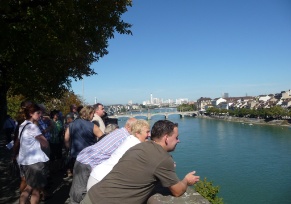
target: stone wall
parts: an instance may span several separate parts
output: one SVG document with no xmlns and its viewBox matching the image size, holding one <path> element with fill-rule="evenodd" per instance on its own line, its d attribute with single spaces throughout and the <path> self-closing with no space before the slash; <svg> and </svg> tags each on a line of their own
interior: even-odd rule
<svg viewBox="0 0 291 204">
<path fill-rule="evenodd" d="M 149 198 L 147 204 L 210 204 L 210 202 L 203 197 L 198 193 L 195 191 L 193 187 L 188 187 L 187 191 L 183 195 L 179 197 L 175 197 L 170 194 L 169 190 L 165 189 L 165 188 L 157 190 L 156 193 Z"/>
</svg>

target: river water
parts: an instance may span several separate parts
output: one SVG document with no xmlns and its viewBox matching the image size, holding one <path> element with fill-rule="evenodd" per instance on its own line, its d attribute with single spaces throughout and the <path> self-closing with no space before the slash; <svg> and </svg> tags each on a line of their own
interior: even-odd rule
<svg viewBox="0 0 291 204">
<path fill-rule="evenodd" d="M 225 204 L 255 204 L 278 203 L 283 204 L 291 203 L 291 128 L 259 125 L 251 125 L 239 123 L 208 119 L 187 117 L 181 118 L 177 115 L 171 115 L 168 119 L 179 124 L 179 134 L 180 142 L 172 154 L 177 166 L 176 168 L 178 176 L 182 179 L 186 173 L 195 170 L 202 180 L 205 176 L 208 181 L 212 181 L 214 185 L 220 187 L 219 197 L 222 197 Z M 157 120 L 164 119 L 162 116 L 155 116 L 150 121 L 152 126 Z M 120 119 L 118 125 L 123 126 L 126 119 Z"/>
</svg>

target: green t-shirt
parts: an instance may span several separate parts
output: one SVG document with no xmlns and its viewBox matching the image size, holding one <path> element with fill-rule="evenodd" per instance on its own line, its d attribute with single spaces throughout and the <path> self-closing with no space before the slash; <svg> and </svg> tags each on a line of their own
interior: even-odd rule
<svg viewBox="0 0 291 204">
<path fill-rule="evenodd" d="M 62 124 L 59 120 L 55 121 L 52 120 L 52 127 L 51 132 L 50 143 L 60 143 L 62 141 L 63 137 L 62 132 L 63 134 L 63 128 Z"/>
</svg>

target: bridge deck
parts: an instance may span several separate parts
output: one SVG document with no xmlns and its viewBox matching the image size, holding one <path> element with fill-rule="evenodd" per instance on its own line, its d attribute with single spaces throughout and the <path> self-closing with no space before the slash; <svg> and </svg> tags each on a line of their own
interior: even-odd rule
<svg viewBox="0 0 291 204">
<path fill-rule="evenodd" d="M 179 112 L 175 111 L 177 112 L 166 112 L 152 113 L 148 112 L 150 113 L 134 113 L 122 115 L 119 115 L 109 116 L 110 118 L 114 118 L 129 117 L 127 118 L 132 117 L 146 117 L 147 119 L 151 119 L 152 117 L 157 115 L 164 116 L 167 120 L 168 116 L 173 115 L 180 115 L 180 117 L 183 117 L 187 115 L 190 116 L 197 115 L 198 113 L 198 111 Z"/>
</svg>

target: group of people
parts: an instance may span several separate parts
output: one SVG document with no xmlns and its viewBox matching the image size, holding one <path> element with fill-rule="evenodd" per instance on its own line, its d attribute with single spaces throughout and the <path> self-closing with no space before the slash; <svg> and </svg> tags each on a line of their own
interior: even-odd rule
<svg viewBox="0 0 291 204">
<path fill-rule="evenodd" d="M 51 111 L 51 119 L 47 119 L 42 106 L 27 101 L 21 104 L 24 121 L 19 126 L 17 135 L 20 142 L 19 154 L 15 155 L 20 166 L 22 182 L 20 188 L 21 193 L 19 203 L 24 204 L 29 200 L 31 204 L 40 202 L 41 194 L 45 195 L 48 175 L 49 175 L 49 165 L 54 164 L 60 166 L 58 162 L 62 156 L 63 144 L 69 152 L 69 160 L 67 168 L 67 178 L 73 179 L 69 195 L 71 204 L 80 203 L 84 204 L 99 203 L 145 203 L 157 185 L 161 185 L 169 189 L 174 196 L 180 196 L 186 191 L 187 186 L 195 184 L 199 180 L 194 171 L 187 174 L 183 180 L 179 180 L 175 172 L 175 164 L 169 152 L 173 151 L 179 142 L 178 135 L 178 125 L 168 120 L 157 121 L 150 131 L 150 125 L 146 120 L 133 118 L 129 118 L 123 127 L 119 128 L 117 124 L 106 125 L 102 119 L 105 114 L 103 105 L 99 103 L 92 106 L 84 106 L 78 112 L 76 106 L 72 105 L 70 113 L 66 115 L 65 123 L 62 122 L 60 111 Z"/>
<path fill-rule="evenodd" d="M 161 185 L 169 189 L 173 196 L 179 196 L 183 195 L 189 185 L 193 185 L 199 181 L 200 177 L 195 175 L 195 171 L 189 173 L 180 181 L 175 172 L 175 164 L 169 152 L 173 151 L 179 142 L 178 135 L 178 125 L 168 120 L 161 120 L 156 122 L 150 132 L 150 126 L 148 122 L 141 119 L 129 118 L 124 127 L 115 130 L 107 135 L 100 141 L 92 145 L 85 148 L 77 155 L 74 166 L 74 172 L 72 184 L 69 195 L 71 204 L 81 203 L 82 204 L 107 203 L 145 203 L 155 188 Z"/>
</svg>

